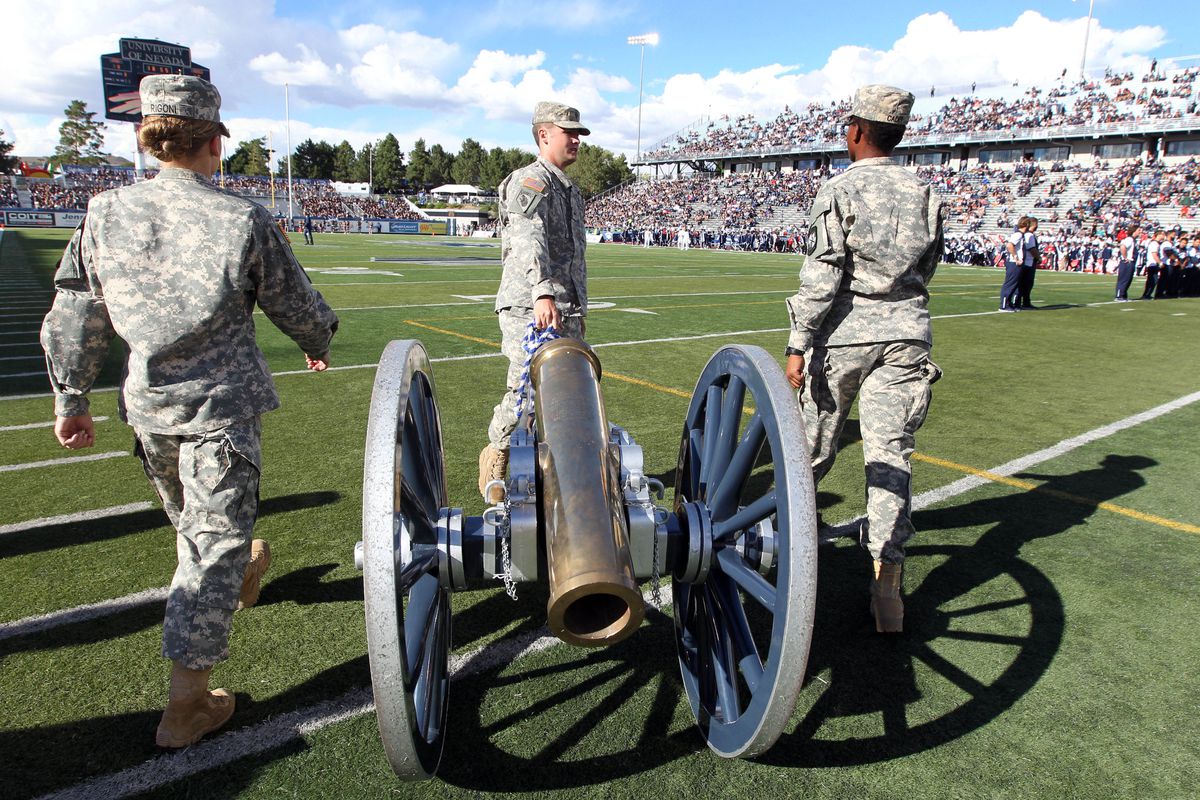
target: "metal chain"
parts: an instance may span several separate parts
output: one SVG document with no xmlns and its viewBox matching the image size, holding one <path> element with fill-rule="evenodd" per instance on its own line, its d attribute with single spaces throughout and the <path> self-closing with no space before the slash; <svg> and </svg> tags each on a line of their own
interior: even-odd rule
<svg viewBox="0 0 1200 800">
<path fill-rule="evenodd" d="M 551 327 L 541 330 L 537 328 L 535 323 L 531 321 L 527 324 L 525 333 L 522 340 L 522 348 L 526 354 L 518 385 L 518 395 L 515 407 L 515 412 L 519 426 L 522 421 L 522 414 L 527 411 L 528 418 L 532 423 L 533 415 L 533 406 L 530 402 L 526 410 L 527 397 L 530 380 L 529 374 L 531 361 L 538 348 L 543 344 L 554 339 L 560 338 L 558 333 Z"/>
<path fill-rule="evenodd" d="M 511 536 L 510 513 L 509 504 L 506 499 L 504 506 L 504 519 L 499 532 L 501 547 L 501 572 L 495 577 L 503 582 L 506 594 L 513 600 L 517 600 L 516 583 L 512 576 L 512 567 L 509 543 Z"/>
</svg>

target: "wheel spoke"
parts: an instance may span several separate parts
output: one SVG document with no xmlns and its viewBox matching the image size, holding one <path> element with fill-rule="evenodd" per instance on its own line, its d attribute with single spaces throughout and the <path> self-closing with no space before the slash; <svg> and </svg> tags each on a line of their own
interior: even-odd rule
<svg viewBox="0 0 1200 800">
<path fill-rule="evenodd" d="M 703 431 L 703 453 L 699 478 L 700 490 L 707 498 L 708 494 L 709 483 L 714 476 L 712 470 L 718 439 L 718 435 L 721 418 L 721 403 L 722 391 L 719 386 L 710 386 L 707 392 L 705 408 L 705 419 Z"/>
<path fill-rule="evenodd" d="M 426 572 L 412 587 L 404 617 L 405 659 L 410 679 L 414 680 L 424 656 L 424 650 L 426 642 L 425 632 L 429 630 L 438 602 L 438 581 Z"/>
<path fill-rule="evenodd" d="M 412 413 L 413 406 L 410 405 L 404 428 L 401 466 L 404 484 L 409 487 L 427 516 L 436 516 L 440 506 L 440 500 L 432 482 L 437 478 L 428 471 L 422 429 L 418 426 Z"/>
<path fill-rule="evenodd" d="M 735 541 L 744 530 L 762 521 L 776 512 L 776 490 L 772 490 L 765 495 L 759 498 L 727 519 L 713 524 L 713 535 L 714 541 L 728 542 Z"/>
<path fill-rule="evenodd" d="M 688 482 L 686 487 L 688 500 L 695 501 L 700 499 L 700 487 L 699 476 L 701 465 L 702 443 L 702 433 L 700 429 L 692 429 L 689 434 L 689 447 L 687 455 L 687 478 Z"/>
<path fill-rule="evenodd" d="M 413 486 L 406 479 L 401 483 L 400 498 L 400 512 L 408 529 L 411 542 L 415 544 L 435 544 L 437 540 L 435 516 L 430 515 L 428 508 L 419 496 Z"/>
<path fill-rule="evenodd" d="M 720 420 L 716 443 L 711 452 L 711 463 L 707 468 L 710 484 L 714 477 L 719 479 L 725 472 L 737 441 L 737 435 L 740 425 L 745 394 L 745 384 L 736 376 L 731 376 L 721 407 Z"/>
<path fill-rule="evenodd" d="M 737 686 L 735 684 L 735 668 L 727 633 L 722 624 L 723 617 L 721 605 L 712 594 L 711 588 L 705 586 L 708 611 L 706 620 L 710 658 L 720 716 L 725 723 L 733 723 L 740 715 Z"/>
<path fill-rule="evenodd" d="M 713 588 L 717 600 L 721 605 L 732 649 L 739 669 L 751 692 L 755 692 L 764 672 L 762 663 L 742 603 L 735 587 L 722 572 L 711 576 L 708 582 Z"/>
<path fill-rule="evenodd" d="M 442 688 L 439 682 L 435 680 L 436 662 L 440 661 L 440 651 L 437 645 L 440 634 L 442 611 L 442 604 L 434 602 L 434 611 L 431 616 L 429 628 L 425 632 L 425 640 L 423 644 L 423 656 L 415 683 L 414 704 L 418 717 L 418 731 L 422 737 L 428 739 L 427 733 L 434 718 L 433 712 Z"/>
<path fill-rule="evenodd" d="M 412 561 L 403 567 L 396 581 L 396 588 L 397 596 L 408 593 L 412 590 L 419 580 L 437 566 L 437 553 L 431 550 L 414 556 Z"/>
<path fill-rule="evenodd" d="M 760 413 L 756 411 L 746 428 L 742 438 L 734 452 L 725 474 L 719 477 L 719 482 L 714 491 L 708 492 L 708 505 L 715 518 L 727 516 L 736 505 L 738 495 L 749 476 L 766 435 L 765 423 Z"/>
<path fill-rule="evenodd" d="M 776 610 L 777 595 L 776 590 L 763 576 L 749 566 L 733 548 L 725 548 L 718 551 L 717 556 L 717 561 L 722 572 L 734 581 L 744 590 L 767 610 L 774 614 Z"/>
</svg>

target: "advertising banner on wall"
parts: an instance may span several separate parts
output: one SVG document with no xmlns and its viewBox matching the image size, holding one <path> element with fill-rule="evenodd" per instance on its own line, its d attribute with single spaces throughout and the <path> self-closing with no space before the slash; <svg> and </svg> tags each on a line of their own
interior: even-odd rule
<svg viewBox="0 0 1200 800">
<path fill-rule="evenodd" d="M 84 219 L 85 211 L 61 211 L 18 209 L 5 209 L 0 212 L 0 219 L 6 227 L 74 228 Z"/>
</svg>

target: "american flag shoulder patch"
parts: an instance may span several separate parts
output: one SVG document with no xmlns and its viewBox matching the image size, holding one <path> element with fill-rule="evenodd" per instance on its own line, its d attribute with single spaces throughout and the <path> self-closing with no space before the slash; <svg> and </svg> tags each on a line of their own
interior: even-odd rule
<svg viewBox="0 0 1200 800">
<path fill-rule="evenodd" d="M 540 193 L 545 191 L 545 183 L 533 177 L 527 177 L 521 180 L 521 185 L 534 191 Z"/>
</svg>

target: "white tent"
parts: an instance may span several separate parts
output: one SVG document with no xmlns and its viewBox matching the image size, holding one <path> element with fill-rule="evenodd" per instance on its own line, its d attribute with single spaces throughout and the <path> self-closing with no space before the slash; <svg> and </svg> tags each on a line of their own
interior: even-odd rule
<svg viewBox="0 0 1200 800">
<path fill-rule="evenodd" d="M 431 190 L 430 194 L 469 195 L 478 195 L 483 194 L 483 190 L 476 186 L 464 184 L 445 184 Z"/>
</svg>

